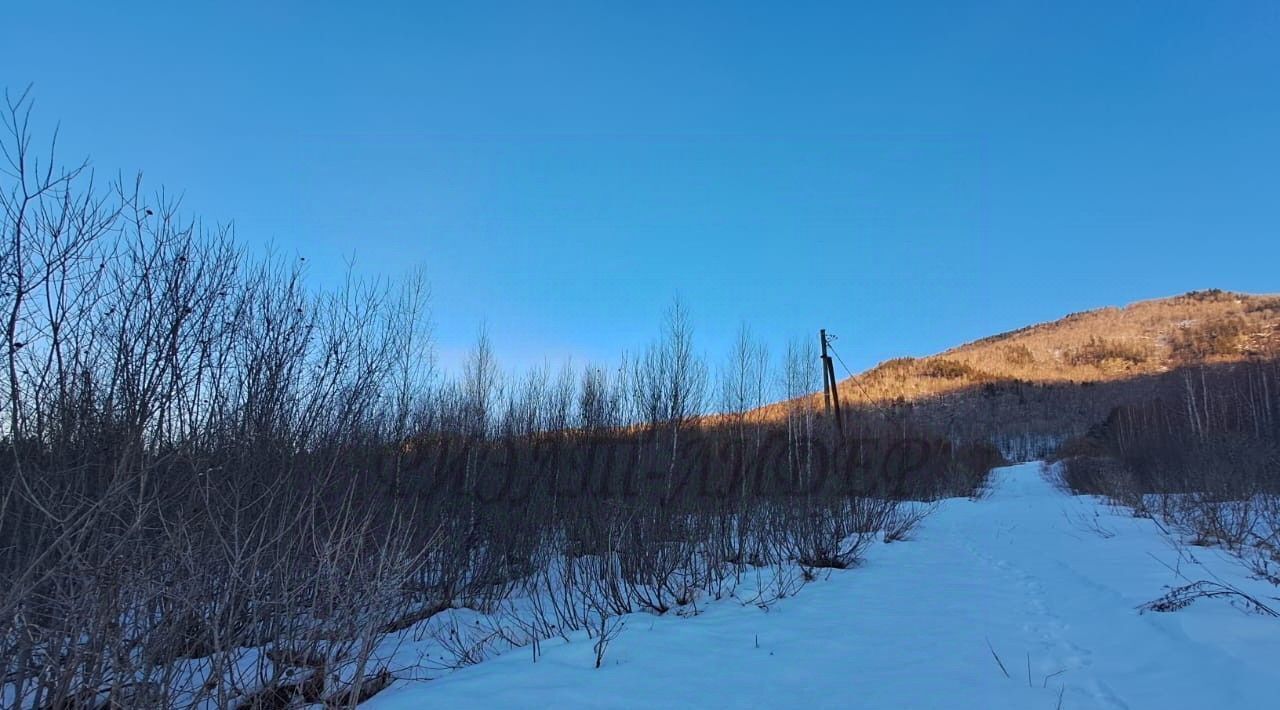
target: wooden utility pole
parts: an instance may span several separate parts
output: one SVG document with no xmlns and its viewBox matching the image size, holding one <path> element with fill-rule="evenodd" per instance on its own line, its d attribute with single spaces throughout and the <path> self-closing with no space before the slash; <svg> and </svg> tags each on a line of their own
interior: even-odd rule
<svg viewBox="0 0 1280 710">
<path fill-rule="evenodd" d="M 832 411 L 832 384 L 828 366 L 829 361 L 828 350 L 828 341 L 825 329 L 821 329 L 820 334 L 821 356 L 823 379 L 823 390 L 825 402 L 825 414 L 830 415 Z"/>
<path fill-rule="evenodd" d="M 824 382 L 824 395 L 827 415 L 831 415 L 834 407 L 835 422 L 839 431 L 843 436 L 843 424 L 839 398 L 839 394 L 832 359 L 828 352 L 829 343 L 830 339 L 825 329 L 820 329 L 821 356 Z"/>
</svg>

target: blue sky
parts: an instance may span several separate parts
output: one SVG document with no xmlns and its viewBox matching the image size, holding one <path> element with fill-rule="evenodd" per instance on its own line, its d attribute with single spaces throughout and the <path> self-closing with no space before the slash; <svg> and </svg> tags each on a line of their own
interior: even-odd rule
<svg viewBox="0 0 1280 710">
<path fill-rule="evenodd" d="M 211 221 L 234 221 L 241 241 L 305 255 L 318 283 L 334 280 L 352 254 L 361 273 L 393 275 L 422 264 L 434 288 L 433 307 L 443 360 L 451 364 L 485 322 L 503 361 L 515 367 L 563 357 L 606 362 L 649 341 L 675 295 L 691 309 L 705 353 L 717 359 L 744 319 L 777 350 L 788 339 L 828 327 L 854 370 L 896 355 L 921 354 L 1068 312 L 1209 287 L 1265 292 L 1280 291 L 1280 4 L 1272 2 L 596 3 L 181 3 L 23 2 L 6 8 L 0 82 L 13 89 L 34 81 L 39 121 L 61 121 L 63 156 L 89 155 L 99 171 L 143 171 L 150 186 L 183 192 L 185 207 Z"/>
</svg>

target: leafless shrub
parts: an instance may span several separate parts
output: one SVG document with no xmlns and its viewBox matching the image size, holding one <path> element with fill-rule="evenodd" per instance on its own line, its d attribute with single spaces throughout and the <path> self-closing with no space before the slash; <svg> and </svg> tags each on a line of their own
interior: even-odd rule
<svg viewBox="0 0 1280 710">
<path fill-rule="evenodd" d="M 1280 616 L 1277 612 L 1254 597 L 1243 592 L 1237 588 L 1219 582 L 1207 581 L 1199 581 L 1171 589 L 1168 593 L 1155 600 L 1143 604 L 1138 607 L 1141 611 L 1170 612 L 1182 609 L 1201 599 L 1210 599 L 1223 598 L 1248 611 L 1272 617 Z"/>
<path fill-rule="evenodd" d="M 975 381 L 980 381 L 990 378 L 987 374 L 964 362 L 942 358 L 933 358 L 921 361 L 916 368 L 922 376 L 946 379 L 963 379 Z"/>
<path fill-rule="evenodd" d="M 1036 358 L 1030 349 L 1025 344 L 1007 345 L 1003 349 L 1006 362 L 1015 366 L 1029 366 L 1035 364 Z"/>
<path fill-rule="evenodd" d="M 1094 336 L 1086 343 L 1069 353 L 1067 359 L 1072 365 L 1089 365 L 1101 367 L 1110 362 L 1137 364 L 1145 362 L 1150 355 L 1149 350 L 1141 345 Z"/>
<path fill-rule="evenodd" d="M 937 503 L 927 504 L 909 502 L 895 506 L 887 516 L 883 525 L 883 540 L 887 543 L 907 540 L 912 532 L 923 520 L 937 509 Z"/>
<path fill-rule="evenodd" d="M 1170 346 L 1175 356 L 1185 362 L 1198 362 L 1210 357 L 1224 355 L 1234 355 L 1240 352 L 1245 332 L 1245 321 L 1238 317 L 1233 317 L 1189 325 L 1174 332 L 1170 340 Z"/>
<path fill-rule="evenodd" d="M 611 643 L 625 629 L 625 620 L 617 617 L 612 617 L 605 613 L 601 613 L 598 617 L 598 621 L 594 631 L 594 639 L 593 649 L 595 656 L 595 668 L 599 669 L 602 665 L 608 648 Z"/>
<path fill-rule="evenodd" d="M 1188 291 L 1177 298 L 1183 300 L 1197 302 L 1219 302 L 1230 301 L 1238 299 L 1240 295 L 1221 289 L 1214 288 L 1210 289 Z"/>
</svg>

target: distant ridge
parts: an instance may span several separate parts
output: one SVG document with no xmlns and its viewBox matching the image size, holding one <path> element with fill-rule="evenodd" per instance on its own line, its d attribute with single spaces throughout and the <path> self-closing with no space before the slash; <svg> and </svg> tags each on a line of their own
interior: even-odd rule
<svg viewBox="0 0 1280 710">
<path fill-rule="evenodd" d="M 842 400 L 867 404 L 917 400 L 962 389 L 973 384 L 1007 381 L 1034 383 L 1071 383 L 1100 382 L 1164 372 L 1190 364 L 1233 362 L 1256 357 L 1273 357 L 1280 352 L 1280 296 L 1245 294 L 1214 289 L 1074 313 L 1054 321 L 1031 325 L 976 340 L 928 357 L 891 359 L 839 384 Z"/>
<path fill-rule="evenodd" d="M 1135 403 L 1166 395 L 1185 385 L 1183 373 L 1228 370 L 1245 361 L 1280 357 L 1280 296 L 1247 294 L 1212 289 L 1069 314 L 1062 318 L 981 338 L 928 357 L 890 359 L 838 383 L 841 400 L 851 412 L 909 420 L 960 438 L 983 438 L 999 442 L 1020 441 L 1024 455 L 1041 456 L 1056 440 L 1081 433 L 1104 420 L 1115 406 Z M 794 405 L 821 408 L 824 402 L 820 392 L 759 409 L 763 416 L 782 416 Z"/>
</svg>

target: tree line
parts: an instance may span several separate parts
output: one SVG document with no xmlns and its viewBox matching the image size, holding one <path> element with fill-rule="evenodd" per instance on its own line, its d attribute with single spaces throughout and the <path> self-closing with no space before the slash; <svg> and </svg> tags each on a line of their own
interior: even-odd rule
<svg viewBox="0 0 1280 710">
<path fill-rule="evenodd" d="M 1085 436 L 1067 441 L 1059 452 L 1063 482 L 1076 492 L 1104 495 L 1130 507 L 1140 515 L 1155 516 L 1172 524 L 1195 544 L 1221 545 L 1243 557 L 1258 575 L 1280 584 L 1280 420 L 1280 360 L 1259 358 L 1245 362 L 1187 367 L 1176 372 L 1160 397 L 1117 407 Z"/>
</svg>

